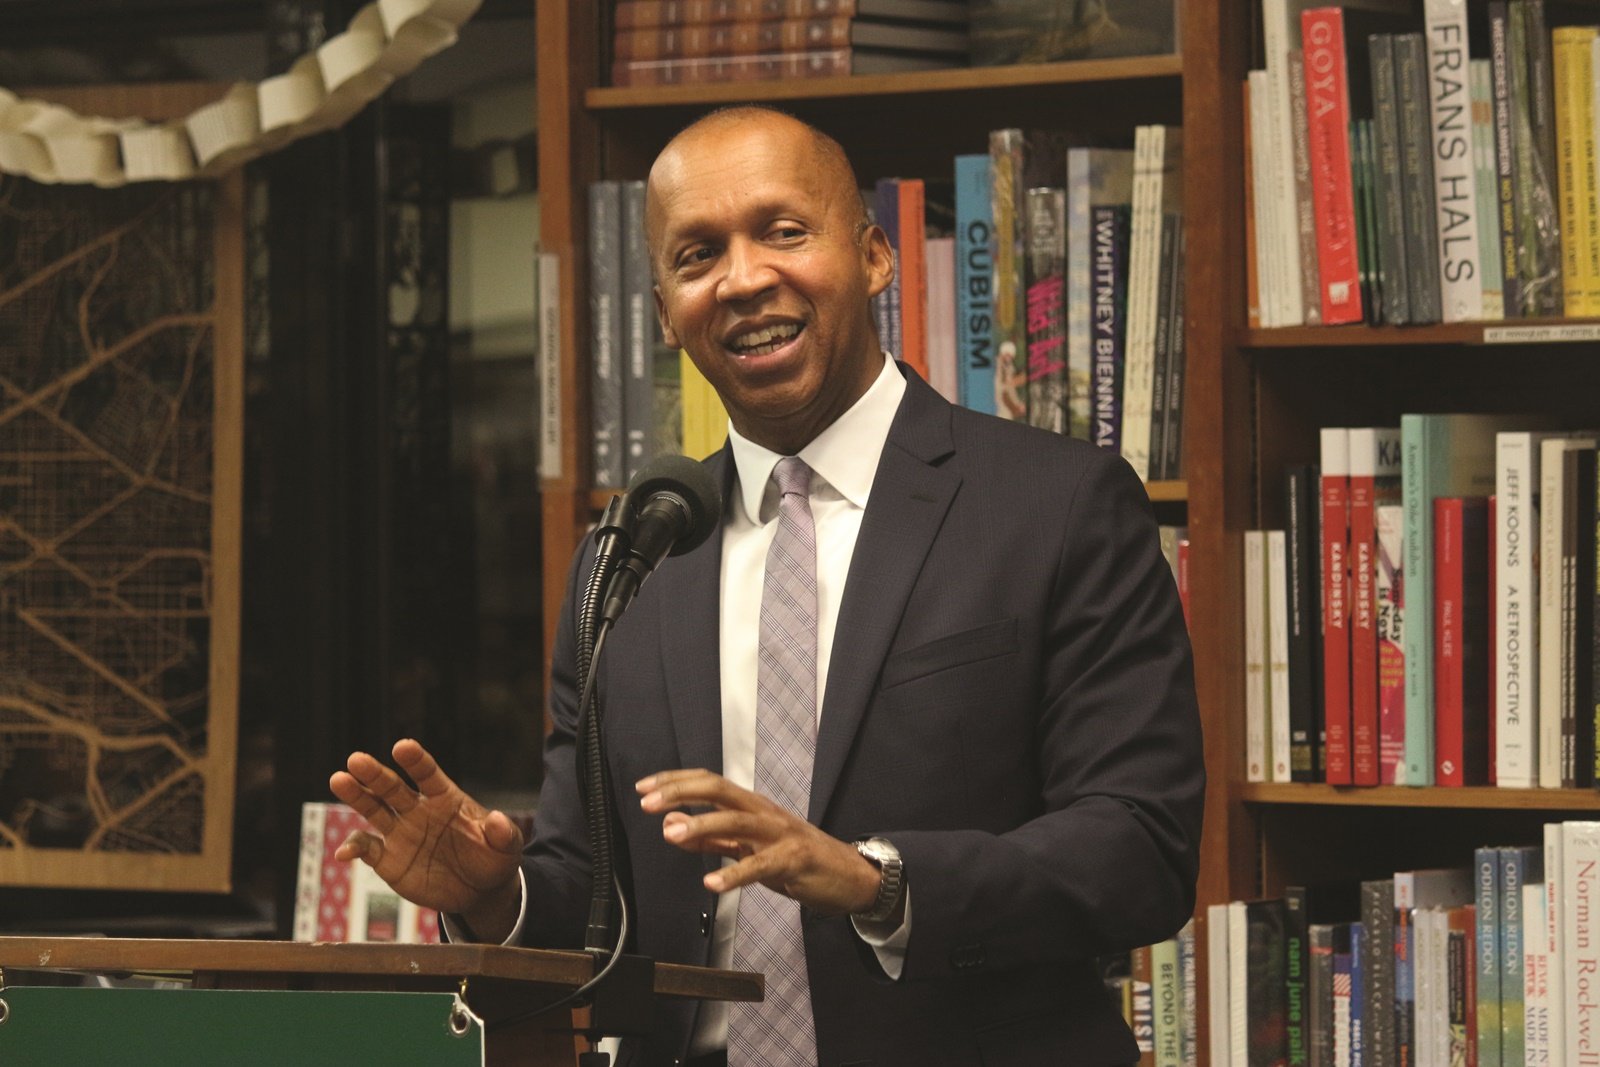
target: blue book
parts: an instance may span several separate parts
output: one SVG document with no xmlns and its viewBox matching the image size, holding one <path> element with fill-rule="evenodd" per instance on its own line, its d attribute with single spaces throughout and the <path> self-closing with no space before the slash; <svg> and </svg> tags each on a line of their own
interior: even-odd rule
<svg viewBox="0 0 1600 1067">
<path fill-rule="evenodd" d="M 1434 499 L 1440 497 L 1492 496 L 1495 491 L 1495 434 L 1501 431 L 1542 428 L 1526 416 L 1462 414 L 1403 414 L 1401 419 L 1403 535 L 1404 539 L 1405 621 L 1402 638 L 1405 668 L 1405 785 L 1429 786 L 1435 783 L 1434 589 Z"/>
<path fill-rule="evenodd" d="M 1502 1067 L 1501 1026 L 1501 917 L 1500 848 L 1479 846 L 1474 852 L 1473 875 L 1475 912 L 1476 970 L 1477 1056 L 1479 1067 Z"/>
<path fill-rule="evenodd" d="M 1526 1060 L 1524 981 L 1522 890 L 1524 885 L 1544 882 L 1543 848 L 1530 846 L 1499 848 L 1500 878 L 1499 920 L 1501 973 L 1500 984 L 1501 1008 L 1500 1014 L 1502 1062 L 1506 1067 L 1521 1067 Z"/>
<path fill-rule="evenodd" d="M 903 349 L 900 262 L 899 208 L 899 178 L 884 178 L 877 181 L 875 187 L 875 209 L 877 224 L 884 232 L 894 253 L 896 270 L 894 277 L 884 294 L 886 299 L 884 306 L 887 317 L 887 331 L 880 336 L 880 345 L 898 359 L 904 356 Z"/>
<path fill-rule="evenodd" d="M 958 155 L 955 160 L 957 308 L 957 337 L 959 368 L 958 386 L 960 403 L 972 410 L 990 414 L 996 413 L 993 317 L 993 222 L 991 192 L 990 157 L 986 154 Z"/>
<path fill-rule="evenodd" d="M 1350 981 L 1349 1051 L 1350 1055 L 1350 1067 L 1366 1067 L 1366 1027 L 1365 930 L 1361 922 L 1350 923 L 1350 940 L 1352 951 L 1349 967 Z"/>
<path fill-rule="evenodd" d="M 1094 239 L 1092 264 L 1093 326 L 1091 439 L 1097 446 L 1120 453 L 1121 433 L 1123 363 L 1127 313 L 1126 288 L 1130 209 L 1124 205 L 1093 205 L 1091 212 Z"/>
</svg>

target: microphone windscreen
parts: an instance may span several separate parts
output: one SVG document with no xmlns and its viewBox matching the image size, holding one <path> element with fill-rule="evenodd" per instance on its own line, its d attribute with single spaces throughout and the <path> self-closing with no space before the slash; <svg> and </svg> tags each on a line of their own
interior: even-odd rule
<svg viewBox="0 0 1600 1067">
<path fill-rule="evenodd" d="M 718 526 L 723 511 L 720 486 L 708 467 L 703 463 L 679 454 L 664 454 L 654 458 L 641 469 L 629 485 L 628 498 L 639 509 L 655 493 L 665 491 L 675 493 L 689 505 L 691 516 L 691 527 L 674 545 L 670 555 L 683 554 L 702 544 Z"/>
</svg>

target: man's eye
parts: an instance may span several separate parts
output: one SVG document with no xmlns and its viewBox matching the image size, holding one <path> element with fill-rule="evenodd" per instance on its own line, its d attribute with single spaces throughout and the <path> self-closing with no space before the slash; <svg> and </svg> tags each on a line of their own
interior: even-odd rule
<svg viewBox="0 0 1600 1067">
<path fill-rule="evenodd" d="M 710 261 L 715 255 L 715 249 L 707 246 L 702 246 L 693 249 L 684 254 L 680 262 L 682 266 L 692 266 Z"/>
<path fill-rule="evenodd" d="M 797 239 L 804 236 L 804 230 L 799 227 L 793 226 L 781 226 L 773 229 L 773 235 L 776 239 L 783 240 L 790 240 Z"/>
</svg>

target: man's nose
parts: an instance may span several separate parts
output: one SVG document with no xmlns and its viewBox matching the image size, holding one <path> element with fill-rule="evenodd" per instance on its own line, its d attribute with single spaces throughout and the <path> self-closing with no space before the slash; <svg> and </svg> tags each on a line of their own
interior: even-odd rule
<svg viewBox="0 0 1600 1067">
<path fill-rule="evenodd" d="M 743 238 L 737 238 L 729 242 L 724 256 L 725 272 L 718 286 L 718 297 L 724 301 L 733 302 L 748 300 L 759 295 L 776 284 L 777 275 L 768 257 L 768 250 L 758 242 Z"/>
</svg>

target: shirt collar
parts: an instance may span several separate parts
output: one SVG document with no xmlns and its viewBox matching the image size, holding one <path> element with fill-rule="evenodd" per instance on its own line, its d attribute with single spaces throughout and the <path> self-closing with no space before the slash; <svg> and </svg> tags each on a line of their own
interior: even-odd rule
<svg viewBox="0 0 1600 1067">
<path fill-rule="evenodd" d="M 906 390 L 906 383 L 892 359 L 885 353 L 883 370 L 861 398 L 800 451 L 798 455 L 815 474 L 855 506 L 864 510 L 893 419 Z M 729 437 L 739 481 L 739 495 L 747 517 L 753 523 L 761 523 L 762 504 L 774 467 L 782 456 L 740 435 L 730 424 Z"/>
</svg>

